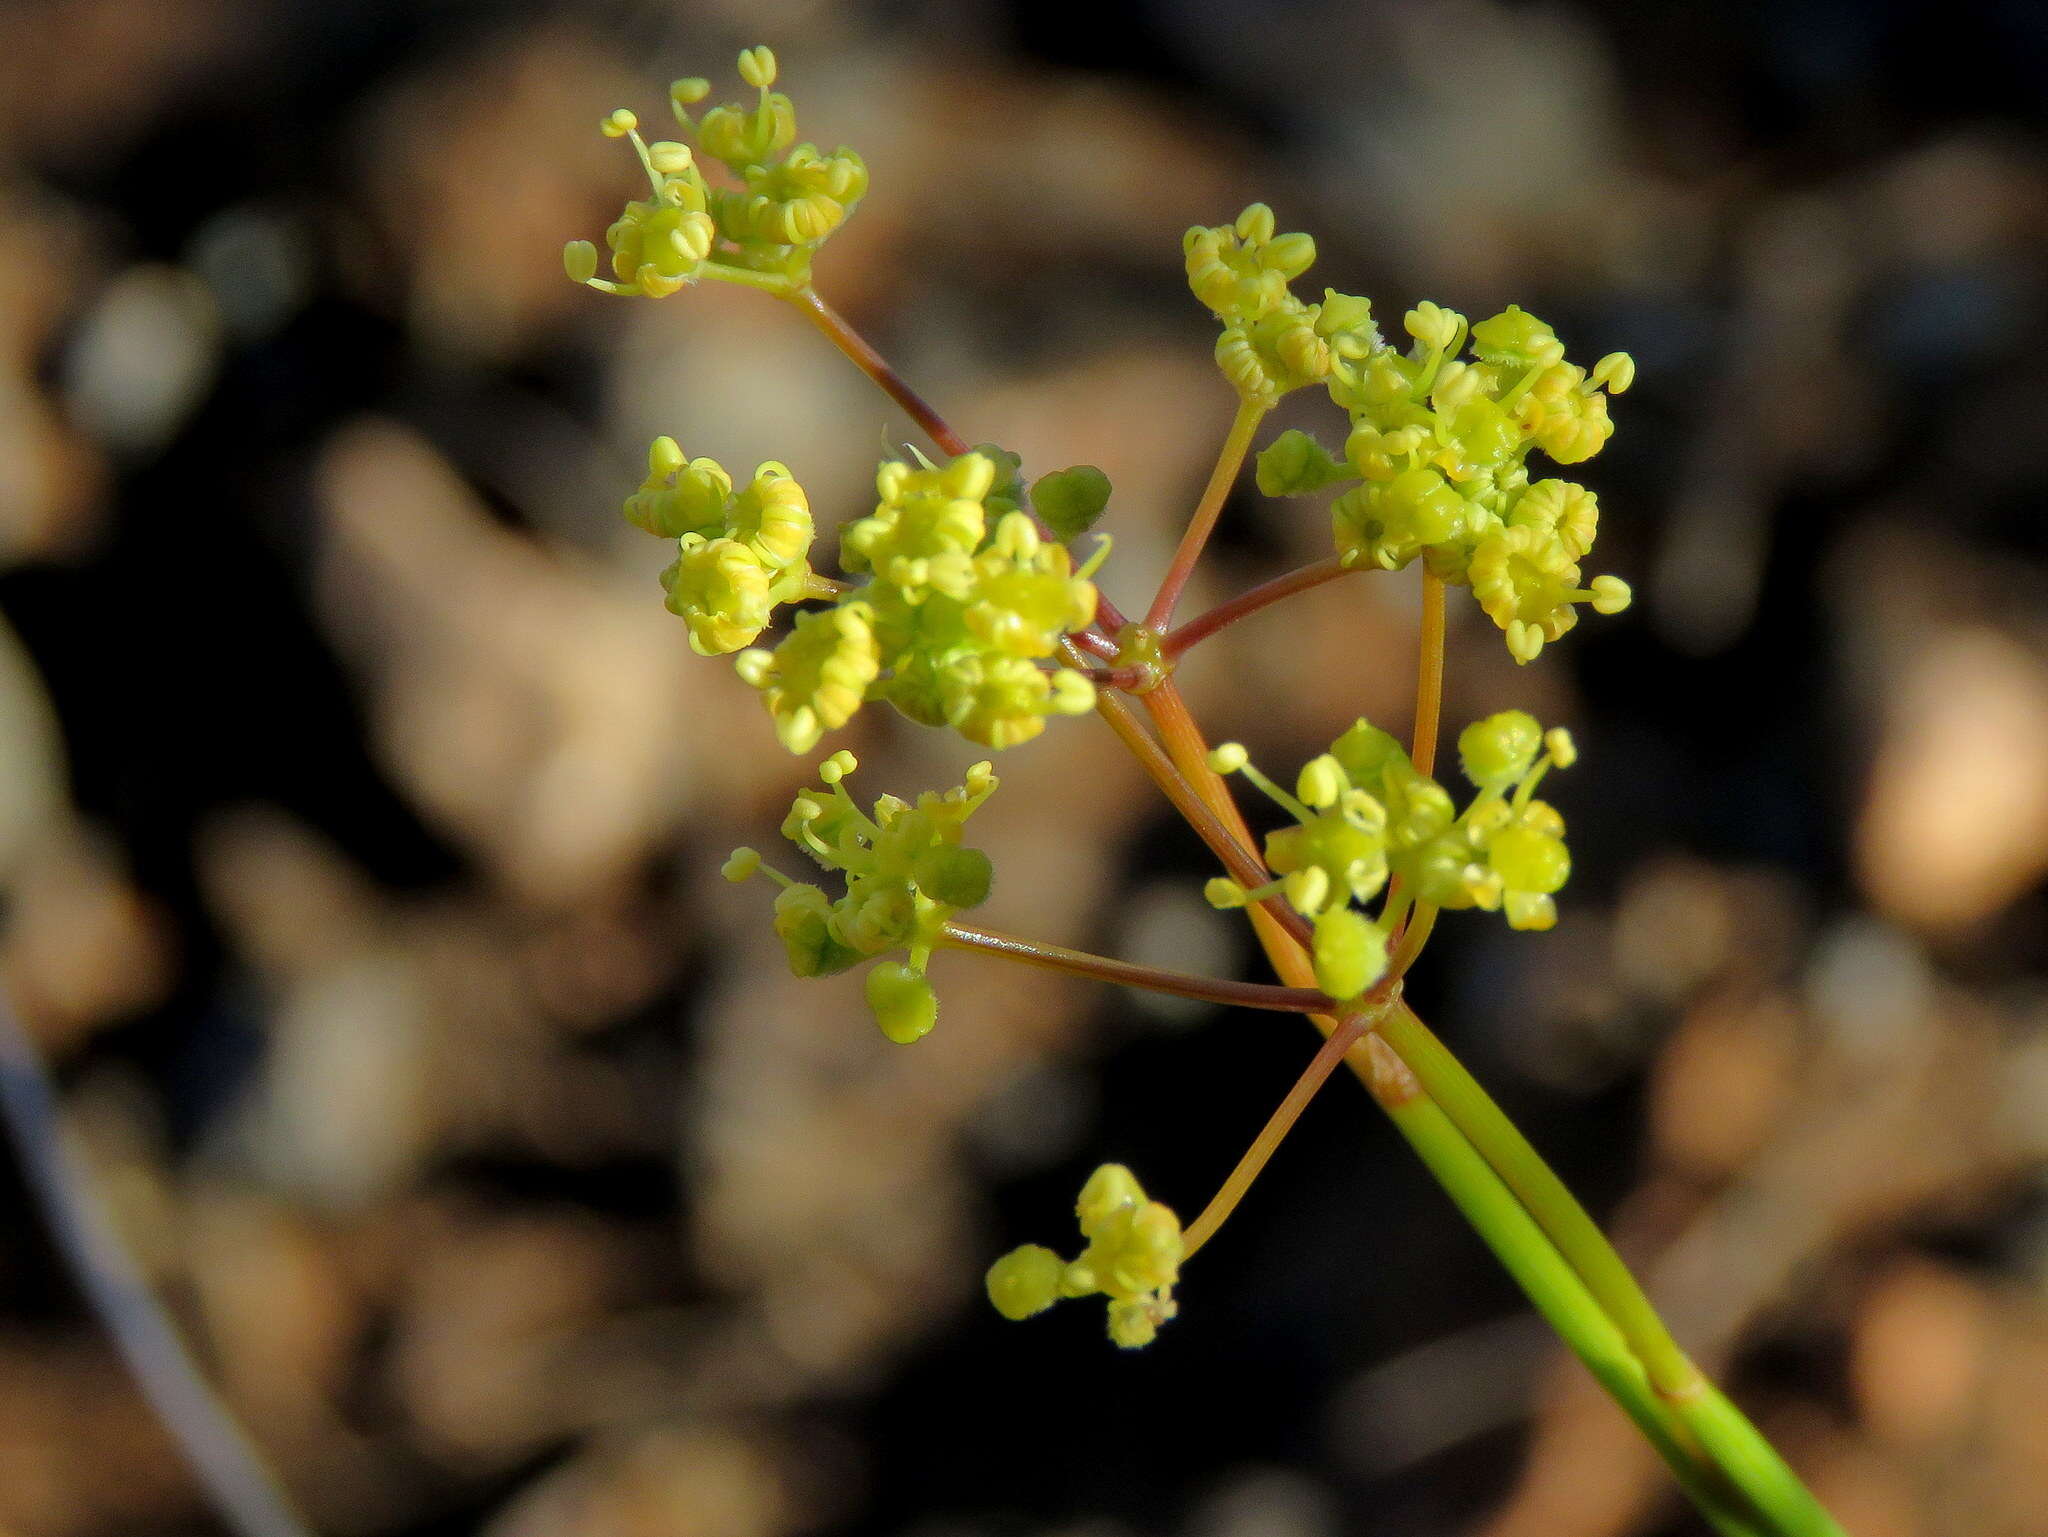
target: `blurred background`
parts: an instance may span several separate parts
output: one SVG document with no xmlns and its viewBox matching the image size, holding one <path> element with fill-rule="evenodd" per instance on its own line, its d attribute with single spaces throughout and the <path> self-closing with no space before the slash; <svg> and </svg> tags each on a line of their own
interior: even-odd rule
<svg viewBox="0 0 2048 1537">
<path fill-rule="evenodd" d="M 1321 245 L 1310 283 L 1483 315 L 1515 300 L 1554 322 L 1578 359 L 1626 348 L 1641 373 L 1588 480 L 1607 508 L 1599 561 L 1639 594 L 1519 671 L 1464 594 L 1453 594 L 1448 724 L 1518 703 L 1577 732 L 1583 761 L 1555 784 L 1578 864 L 1552 935 L 1447 919 L 1410 991 L 1644 1267 L 1681 1340 L 1716 1368 L 1859 1537 L 2048 1533 L 2048 156 L 2048 9 L 2021 3 L 1097 2 L 1080 21 L 1027 2 L 18 0 L 0 22 L 0 967 L 126 1241 L 313 1522 L 332 1537 L 796 1537 L 807 1532 L 959 1537 L 1614 1537 L 1703 1531 L 1350 1081 L 1333 1083 L 1182 1290 L 1183 1314 L 1146 1353 L 1112 1351 L 1092 1307 L 1009 1326 L 980 1300 L 981 1268 L 1016 1242 L 1070 1243 L 1073 1192 L 1107 1158 L 1192 1216 L 1311 1054 L 1299 1025 L 942 960 L 940 1028 L 913 1051 L 880 1040 L 849 981 L 792 982 L 757 890 L 716 879 L 732 844 L 763 846 L 806 774 L 726 665 L 692 656 L 654 581 L 665 557 L 617 515 L 659 431 L 734 467 L 788 460 L 828 527 L 866 510 L 875 460 L 910 429 L 795 315 L 732 289 L 629 304 L 566 283 L 561 242 L 600 236 L 639 174 L 596 121 L 622 103 L 657 121 L 671 76 L 731 77 L 737 46 L 773 43 L 806 135 L 864 152 L 875 189 L 820 261 L 820 285 L 962 429 L 1046 469 L 1092 461 L 1116 483 L 1108 592 L 1142 608 L 1232 408 L 1179 268 L 1179 233 L 1263 198 Z M 0 1533 L 13 1537 L 220 1531 L 58 1260 L 27 1185 L 0 1169 Z M 1091 721 L 1011 752 L 975 830 L 1000 872 L 991 925 L 1191 969 L 1257 975 L 1245 934 L 1198 899 L 1210 864 Z M 1407 729 L 1417 600 L 1413 574 L 1329 585 L 1202 647 L 1182 673 L 1204 722 L 1289 766 L 1358 714 Z M 1195 604 L 1327 551 L 1318 505 L 1234 500 Z M 872 709 L 846 732 L 867 794 L 953 783 L 975 750 Z M 1304 398 L 1284 423 L 1336 427 Z"/>
</svg>

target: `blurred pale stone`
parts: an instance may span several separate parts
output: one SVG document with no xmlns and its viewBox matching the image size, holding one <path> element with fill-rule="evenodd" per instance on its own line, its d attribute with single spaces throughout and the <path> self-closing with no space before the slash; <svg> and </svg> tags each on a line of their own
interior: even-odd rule
<svg viewBox="0 0 2048 1537">
<path fill-rule="evenodd" d="M 1717 1179 L 1737 1172 L 1766 1142 L 1796 1081 L 1799 1020 L 1788 999 L 1772 994 L 1754 1002 L 1723 998 L 1707 1000 L 1690 1012 L 1654 1066 L 1651 1095 L 1651 1127 L 1660 1155 L 1694 1178 Z"/>
<path fill-rule="evenodd" d="M 420 808 L 534 903 L 570 903 L 629 868 L 665 837 L 688 803 L 697 770 L 744 772 L 719 745 L 737 720 L 758 721 L 759 707 L 717 662 L 694 656 L 651 581 L 622 585 L 497 525 L 448 464 L 424 442 L 391 424 L 363 424 L 332 442 L 319 468 L 330 534 L 318 580 L 324 615 L 370 687 L 379 753 Z"/>
<path fill-rule="evenodd" d="M 113 846 L 63 817 L 46 826 L 38 844 L 19 861 L 8 883 L 13 903 L 0 934 L 0 971 L 28 1028 L 46 1050 L 60 1055 L 94 1031 L 156 1003 L 172 983 L 171 935 L 161 913 L 133 887 Z"/>
<path fill-rule="evenodd" d="M 484 1529 L 485 1537 L 774 1537 L 788 1528 L 793 1514 L 779 1459 L 756 1439 L 718 1425 L 675 1426 L 652 1429 L 630 1440 L 594 1447 L 526 1488 Z"/>
<path fill-rule="evenodd" d="M 1965 628 L 1934 635 L 1903 663 L 1886 702 L 1884 731 L 1858 822 L 1855 849 L 1859 878 L 1871 902 L 1887 915 L 1916 928 L 1948 931 L 1985 918 L 2028 890 L 2048 871 L 2048 662 L 2007 636 L 1985 629 Z"/>
<path fill-rule="evenodd" d="M 132 267 L 103 285 L 65 355 L 63 369 L 66 400 L 74 421 L 117 452 L 141 456 L 165 444 L 203 399 L 218 368 L 222 351 L 222 321 L 212 293 L 203 281 L 180 268 L 148 265 Z"/>
<path fill-rule="evenodd" d="M 1864 1421 L 1882 1441 L 1920 1449 L 1964 1431 L 1980 1399 L 1990 1344 L 1990 1322 L 1984 1294 L 1963 1275 L 1929 1263 L 1901 1263 L 1877 1280 L 1863 1303 L 1853 1330 L 1849 1375 Z"/>
</svg>

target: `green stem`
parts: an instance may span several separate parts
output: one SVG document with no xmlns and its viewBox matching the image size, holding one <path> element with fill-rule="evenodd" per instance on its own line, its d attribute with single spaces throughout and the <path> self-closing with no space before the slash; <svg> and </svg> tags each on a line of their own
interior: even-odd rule
<svg viewBox="0 0 2048 1537">
<path fill-rule="evenodd" d="M 1411 764 L 1425 776 L 1433 771 L 1440 720 L 1444 674 L 1446 623 L 1446 594 L 1443 580 L 1425 567 L 1422 582 L 1422 615 L 1419 645 L 1417 701 L 1414 713 Z"/>
<path fill-rule="evenodd" d="M 1697 1391 L 1704 1378 L 1674 1341 L 1640 1287 L 1604 1235 L 1538 1153 L 1458 1059 L 1404 1003 L 1385 1020 L 1381 1032 L 1429 1093 L 1500 1175 L 1569 1260 L 1639 1357 L 1660 1392 L 1674 1398 Z"/>
<path fill-rule="evenodd" d="M 1707 1452 L 1767 1519 L 1770 1530 L 1805 1537 L 1845 1537 L 1844 1532 L 1775 1449 L 1729 1399 L 1710 1382 L 1703 1382 L 1701 1393 L 1678 1405 L 1678 1414 Z"/>
<path fill-rule="evenodd" d="M 779 298 L 790 298 L 797 289 L 789 277 L 779 274 L 762 272 L 715 261 L 705 261 L 700 268 L 700 277 L 765 292 Z"/>
<path fill-rule="evenodd" d="M 1842 1537 L 1841 1529 L 1769 1443 L 1683 1353 L 1612 1245 L 1551 1169 L 1475 1079 L 1405 1003 L 1397 1002 L 1380 1025 L 1380 1034 L 1415 1077 L 1431 1104 L 1455 1127 L 1462 1142 L 1497 1176 L 1625 1343 L 1655 1397 L 1760 1512 L 1764 1530 L 1785 1537 Z"/>
<path fill-rule="evenodd" d="M 1145 620 L 1146 627 L 1164 633 L 1170 625 L 1177 602 L 1196 565 L 1246 457 L 1257 428 L 1268 408 L 1241 400 L 1200 501 L 1184 533 Z"/>
<path fill-rule="evenodd" d="M 1723 1537 L 1761 1537 L 1776 1530 L 1751 1518 L 1697 1449 L 1693 1436 L 1649 1381 L 1643 1367 L 1607 1314 L 1513 1193 L 1383 1040 L 1369 1042 L 1374 1058 L 1372 1091 L 1398 1130 L 1543 1317 L 1655 1447 L 1701 1513 Z"/>
</svg>

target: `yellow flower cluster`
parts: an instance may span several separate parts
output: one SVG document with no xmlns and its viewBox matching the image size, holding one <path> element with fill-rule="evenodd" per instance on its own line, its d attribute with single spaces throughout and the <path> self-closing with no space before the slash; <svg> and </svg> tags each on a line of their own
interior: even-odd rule
<svg viewBox="0 0 2048 1537">
<path fill-rule="evenodd" d="M 1045 540 L 1019 504 L 1023 495 L 1010 461 L 1000 482 L 995 451 L 973 451 L 942 466 L 885 462 L 878 474 L 876 511 L 848 525 L 841 540 L 841 568 L 867 581 L 844 592 L 833 609 L 798 615 L 794 632 L 772 651 L 745 651 L 737 661 L 742 677 L 762 692 L 784 746 L 801 754 L 849 719 L 866 699 L 885 699 L 919 723 L 951 727 L 976 744 L 1002 749 L 1036 737 L 1050 714 L 1084 714 L 1095 706 L 1094 685 L 1077 670 L 1050 665 L 1064 636 L 1091 623 L 1097 602 L 1092 576 L 1101 552 L 1077 572 L 1065 547 Z"/>
<path fill-rule="evenodd" d="M 648 477 L 624 505 L 626 519 L 654 536 L 677 540 L 677 558 L 661 575 L 669 609 L 687 622 L 692 647 L 702 656 L 729 653 L 751 644 L 772 619 L 775 608 L 829 591 L 816 583 L 807 559 L 814 531 L 807 495 L 782 463 L 764 461 L 740 490 L 720 464 L 709 458 L 688 459 L 672 437 L 660 437 L 650 447 Z"/>
<path fill-rule="evenodd" d="M 1173 1292 L 1185 1248 L 1180 1221 L 1168 1206 L 1148 1199 L 1133 1173 L 1121 1164 L 1099 1166 L 1084 1185 L 1075 1210 L 1087 1247 L 1071 1262 L 1045 1246 L 1025 1245 L 1000 1258 L 987 1273 L 986 1288 L 992 1304 L 1006 1317 L 1017 1321 L 1044 1311 L 1061 1299 L 1100 1294 L 1108 1298 L 1108 1331 L 1113 1343 L 1128 1349 L 1151 1344 L 1161 1324 L 1177 1315 Z"/>
<path fill-rule="evenodd" d="M 1343 456 L 1361 482 L 1332 503 L 1333 534 L 1345 562 L 1396 569 L 1421 556 L 1444 581 L 1466 586 L 1503 631 L 1515 660 L 1525 663 L 1577 623 L 1577 604 L 1617 613 L 1631 601 L 1628 585 L 1608 575 L 1585 582 L 1580 568 L 1598 529 L 1597 501 L 1585 487 L 1556 478 L 1531 482 L 1526 459 L 1537 448 L 1560 464 L 1575 464 L 1596 455 L 1612 432 L 1606 398 L 1628 387 L 1634 368 L 1624 354 L 1604 358 L 1591 373 L 1564 360 L 1563 349 L 1549 326 L 1515 306 L 1469 329 L 1470 358 L 1456 356 L 1468 339 L 1465 317 L 1425 302 L 1404 317 L 1412 345 L 1404 354 L 1386 346 L 1332 372 L 1330 394 L 1352 417 Z"/>
<path fill-rule="evenodd" d="M 1557 921 L 1553 897 L 1571 870 L 1560 814 L 1532 794 L 1549 768 L 1569 766 L 1576 756 L 1570 737 L 1561 727 L 1546 734 L 1526 712 L 1507 711 L 1471 725 L 1459 736 L 1461 762 L 1479 792 L 1461 814 L 1438 781 L 1418 771 L 1396 739 L 1361 719 L 1303 768 L 1291 795 L 1252 766 L 1241 744 L 1225 743 L 1211 752 L 1210 766 L 1220 773 L 1242 773 L 1295 819 L 1265 838 L 1265 859 L 1277 879 L 1252 890 L 1224 877 L 1209 881 L 1205 895 L 1218 908 L 1235 908 L 1280 895 L 1313 924 L 1312 954 L 1319 988 L 1340 1001 L 1355 998 L 1386 973 L 1389 934 L 1356 908 L 1383 889 L 1393 874 L 1413 899 L 1440 908 L 1502 910 L 1516 929 L 1545 929 Z"/>
<path fill-rule="evenodd" d="M 650 197 L 630 202 L 606 234 L 613 279 L 598 278 L 598 250 L 588 241 L 570 242 L 563 259 L 570 278 L 611 293 L 664 297 L 704 276 L 793 291 L 808 281 L 813 254 L 846 218 L 868 188 L 868 172 L 858 153 L 843 147 L 826 154 L 810 143 L 796 143 L 796 121 L 790 97 L 773 90 L 779 67 L 771 50 L 759 46 L 739 54 L 739 74 L 757 92 L 755 102 L 717 106 L 693 121 L 690 109 L 710 94 L 709 82 L 697 77 L 675 81 L 670 92 L 675 120 L 697 143 L 642 140 L 636 115 L 621 107 L 601 122 L 605 135 L 630 139 L 651 185 Z M 698 162 L 700 153 L 720 163 L 737 186 L 713 184 Z"/>
<path fill-rule="evenodd" d="M 1243 400 L 1267 407 L 1288 391 L 1329 377 L 1338 360 L 1360 354 L 1377 340 L 1365 302 L 1327 291 L 1323 304 L 1308 305 L 1292 293 L 1289 283 L 1312 266 L 1316 253 L 1312 237 L 1302 233 L 1276 235 L 1273 212 L 1264 204 L 1253 204 L 1232 225 L 1190 228 L 1184 238 L 1184 260 L 1190 288 L 1224 325 L 1215 350 L 1218 364 Z"/>
<path fill-rule="evenodd" d="M 1444 581 L 1470 587 L 1522 663 L 1575 624 L 1578 604 L 1618 613 L 1631 599 L 1626 583 L 1607 575 L 1585 582 L 1580 567 L 1597 531 L 1597 505 L 1590 490 L 1563 480 L 1531 481 L 1526 460 L 1538 448 L 1558 464 L 1576 464 L 1596 455 L 1612 432 L 1607 396 L 1626 390 L 1635 370 L 1625 353 L 1606 356 L 1590 371 L 1569 362 L 1551 327 L 1516 306 L 1477 324 L 1427 301 L 1404 316 L 1405 351 L 1380 336 L 1367 299 L 1326 289 L 1320 304 L 1305 303 L 1289 287 L 1314 262 L 1314 242 L 1305 234 L 1276 235 L 1271 209 L 1254 203 L 1232 225 L 1188 230 L 1183 247 L 1190 288 L 1223 324 L 1217 363 L 1244 402 L 1264 410 L 1292 389 L 1320 383 L 1352 422 L 1341 460 L 1299 430 L 1285 433 L 1259 457 L 1259 485 L 1268 495 L 1297 495 L 1355 481 L 1331 506 L 1336 549 L 1346 564 L 1401 568 L 1420 556 Z"/>
<path fill-rule="evenodd" d="M 993 872 L 986 854 L 961 845 L 962 826 L 999 784 L 988 762 L 972 765 L 963 784 L 942 793 L 924 792 L 914 804 L 884 795 L 863 813 L 842 782 L 858 766 L 853 754 L 841 750 L 820 765 L 821 789 L 800 792 L 782 826 L 783 834 L 824 868 L 844 873 L 845 893 L 835 901 L 816 885 L 795 882 L 764 864 L 754 849 L 736 849 L 723 868 L 735 883 L 763 873 L 782 888 L 776 899 L 774 924 L 795 976 L 834 975 L 870 958 L 902 951 L 905 961 L 882 961 L 866 978 L 866 998 L 885 1036 L 904 1044 L 926 1035 L 936 1020 L 937 999 L 924 973 L 932 950 L 952 912 L 977 906 L 987 898 Z"/>
</svg>

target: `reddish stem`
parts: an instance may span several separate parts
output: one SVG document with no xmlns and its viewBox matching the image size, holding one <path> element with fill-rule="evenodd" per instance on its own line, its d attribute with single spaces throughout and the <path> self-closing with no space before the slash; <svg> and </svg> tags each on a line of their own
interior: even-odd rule
<svg viewBox="0 0 2048 1537">
<path fill-rule="evenodd" d="M 1240 619 L 1281 600 L 1351 573 L 1355 568 L 1342 565 L 1340 557 L 1335 556 L 1295 569 L 1258 585 L 1176 627 L 1163 638 L 1160 646 L 1167 660 L 1175 660 L 1188 649 Z"/>
<path fill-rule="evenodd" d="M 1326 1012 L 1337 1007 L 1333 1000 L 1315 989 L 1202 977 L 1132 963 L 1051 944 L 1031 941 L 954 922 L 947 924 L 942 941 L 946 946 L 991 954 L 1046 969 L 1120 985 L 1236 1007 L 1294 1013 Z"/>
<path fill-rule="evenodd" d="M 956 457 L 969 451 L 970 445 L 921 397 L 887 360 L 812 288 L 807 285 L 790 293 L 790 301 L 798 307 L 879 387 L 907 413 L 945 453 Z"/>
</svg>

